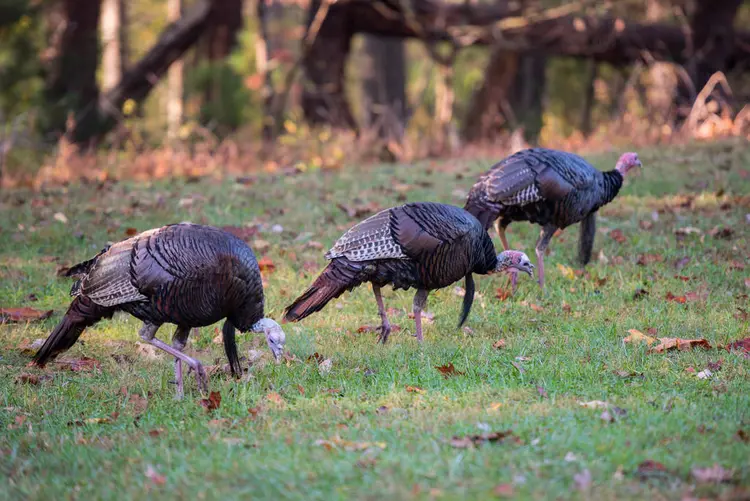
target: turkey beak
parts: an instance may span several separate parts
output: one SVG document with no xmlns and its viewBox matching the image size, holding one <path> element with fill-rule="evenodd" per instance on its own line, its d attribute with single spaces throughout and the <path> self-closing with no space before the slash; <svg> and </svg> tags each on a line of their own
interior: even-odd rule
<svg viewBox="0 0 750 501">
<path fill-rule="evenodd" d="M 533 271 L 535 267 L 533 264 L 529 263 L 528 266 L 523 269 L 523 271 L 527 273 L 531 278 L 532 280 L 534 277 L 534 273 Z"/>
</svg>

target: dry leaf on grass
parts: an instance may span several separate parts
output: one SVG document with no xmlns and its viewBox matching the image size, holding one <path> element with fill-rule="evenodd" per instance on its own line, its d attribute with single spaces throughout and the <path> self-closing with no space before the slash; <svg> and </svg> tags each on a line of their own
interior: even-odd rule
<svg viewBox="0 0 750 501">
<path fill-rule="evenodd" d="M 442 374 L 444 378 L 448 378 L 454 376 L 464 375 L 465 373 L 456 370 L 452 362 L 442 366 L 435 366 L 436 369 Z"/>
<path fill-rule="evenodd" d="M 136 393 L 131 393 L 128 397 L 128 403 L 127 405 L 131 412 L 136 416 L 140 415 L 147 409 L 148 405 L 148 399 Z"/>
<path fill-rule="evenodd" d="M 270 403 L 272 407 L 279 408 L 285 407 L 286 402 L 282 396 L 278 393 L 273 391 L 267 393 L 265 399 Z"/>
<path fill-rule="evenodd" d="M 493 490 L 494 494 L 499 497 L 514 497 L 514 488 L 512 484 L 508 483 L 504 483 L 496 486 Z"/>
<path fill-rule="evenodd" d="M 54 363 L 61 368 L 76 372 L 88 371 L 90 370 L 99 369 L 100 365 L 101 365 L 99 361 L 88 357 L 83 357 L 79 359 L 63 359 L 54 361 Z"/>
<path fill-rule="evenodd" d="M 136 353 L 141 356 L 148 359 L 160 359 L 163 353 L 154 346 L 147 343 L 142 343 L 136 340 Z"/>
<path fill-rule="evenodd" d="M 492 347 L 499 350 L 502 349 L 503 349 L 506 347 L 506 343 L 505 339 L 501 339 L 493 343 Z"/>
<path fill-rule="evenodd" d="M 163 486 L 166 482 L 166 477 L 158 472 L 152 465 L 148 465 L 146 469 L 145 476 L 154 484 L 158 486 Z"/>
<path fill-rule="evenodd" d="M 737 350 L 745 353 L 746 354 L 750 353 L 750 337 L 735 341 L 727 345 L 726 348 L 728 351 Z"/>
<path fill-rule="evenodd" d="M 25 355 L 34 355 L 43 345 L 46 339 L 42 338 L 38 338 L 31 342 L 30 344 L 28 340 L 23 340 L 21 344 L 18 347 L 20 352 Z"/>
<path fill-rule="evenodd" d="M 39 385 L 41 382 L 50 380 L 54 379 L 52 375 L 48 374 L 39 375 L 30 373 L 21 373 L 15 378 L 15 382 L 18 383 L 35 385 Z"/>
<path fill-rule="evenodd" d="M 495 298 L 500 299 L 498 300 L 504 301 L 511 297 L 512 293 L 511 290 L 506 288 L 501 287 L 496 289 Z"/>
<path fill-rule="evenodd" d="M 663 476 L 669 473 L 665 466 L 658 462 L 651 460 L 645 460 L 638 465 L 636 472 L 637 475 L 642 478 L 658 476 Z"/>
<path fill-rule="evenodd" d="M 322 446 L 329 451 L 335 448 L 342 449 L 348 451 L 361 451 L 374 448 L 385 449 L 387 444 L 383 442 L 356 442 L 342 439 L 338 435 L 328 440 L 320 439 L 315 441 L 315 445 Z"/>
<path fill-rule="evenodd" d="M 258 262 L 259 270 L 260 268 L 261 273 L 270 273 L 274 271 L 276 266 L 270 257 L 264 255 Z"/>
<path fill-rule="evenodd" d="M 406 391 L 410 393 L 417 393 L 421 394 L 425 393 L 425 390 L 421 388 L 407 385 L 406 387 Z"/>
<path fill-rule="evenodd" d="M 711 467 L 706 467 L 704 468 L 696 467 L 691 470 L 692 477 L 699 483 L 719 483 L 732 482 L 734 475 L 734 471 L 726 469 L 716 463 Z"/>
<path fill-rule="evenodd" d="M 627 239 L 623 233 L 621 229 L 614 229 L 616 230 L 611 230 L 608 235 L 611 238 L 620 244 L 623 244 L 627 242 Z"/>
<path fill-rule="evenodd" d="M 664 260 L 663 256 L 656 254 L 641 254 L 638 258 L 636 264 L 643 266 L 651 265 L 651 264 L 663 262 Z"/>
<path fill-rule="evenodd" d="M 510 439 L 516 443 L 521 443 L 521 440 L 513 434 L 512 430 L 507 430 L 505 431 L 482 434 L 459 436 L 454 436 L 449 440 L 450 445 L 456 448 L 471 448 L 486 443 L 502 442 L 506 439 Z"/>
<path fill-rule="evenodd" d="M 0 308 L 0 324 L 5 323 L 15 323 L 34 322 L 44 320 L 48 318 L 53 314 L 53 310 L 49 310 L 43 311 L 28 307 L 20 307 L 18 308 Z"/>
<path fill-rule="evenodd" d="M 627 331 L 630 335 L 624 338 L 623 341 L 625 343 L 630 343 L 634 344 L 642 342 L 646 342 L 649 346 L 656 342 L 656 338 L 651 337 L 644 334 L 640 331 L 636 329 L 631 329 Z"/>
<path fill-rule="evenodd" d="M 200 399 L 198 404 L 202 407 L 208 412 L 212 411 L 219 408 L 222 400 L 220 392 L 216 391 L 211 391 L 208 399 Z"/>
<path fill-rule="evenodd" d="M 677 349 L 681 351 L 689 350 L 700 347 L 706 349 L 711 349 L 710 343 L 705 339 L 692 339 L 670 338 L 663 337 L 665 338 L 659 338 L 660 344 L 650 349 L 648 353 L 662 353 L 671 350 Z"/>
</svg>

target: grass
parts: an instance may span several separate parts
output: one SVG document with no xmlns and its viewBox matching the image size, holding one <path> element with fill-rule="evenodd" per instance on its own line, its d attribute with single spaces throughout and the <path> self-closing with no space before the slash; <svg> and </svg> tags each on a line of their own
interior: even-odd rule
<svg viewBox="0 0 750 501">
<path fill-rule="evenodd" d="M 67 308 L 70 282 L 55 275 L 56 267 L 90 258 L 107 242 L 125 238 L 127 228 L 142 230 L 183 219 L 217 225 L 260 224 L 255 244 L 276 266 L 266 276 L 267 312 L 275 319 L 325 264 L 323 253 L 354 220 L 338 207 L 393 206 L 403 201 L 432 200 L 461 204 L 466 191 L 490 162 L 440 162 L 406 166 L 385 165 L 324 174 L 262 175 L 245 183 L 208 180 L 145 184 L 79 185 L 36 193 L 13 191 L 0 194 L 0 306 L 54 309 L 54 316 L 39 323 L 1 325 L 0 378 L 0 464 L 7 480 L 0 485 L 0 499 L 268 498 L 273 499 L 487 499 L 501 483 L 518 499 L 628 499 L 738 496 L 738 488 L 750 486 L 750 445 L 737 437 L 738 430 L 750 431 L 749 361 L 739 353 L 717 349 L 648 354 L 646 345 L 623 345 L 627 330 L 655 328 L 659 337 L 706 338 L 714 347 L 748 336 L 748 321 L 738 314 L 748 303 L 750 155 L 744 143 L 720 143 L 640 152 L 645 167 L 601 213 L 595 251 L 601 254 L 582 276 L 572 275 L 578 228 L 572 227 L 552 241 L 545 293 L 523 276 L 516 296 L 503 301 L 494 296 L 505 279 L 478 277 L 479 294 L 464 331 L 455 328 L 461 303 L 452 286 L 430 295 L 428 310 L 435 314 L 420 347 L 412 336 L 414 322 L 406 316 L 413 293 L 385 291 L 386 306 L 397 309 L 391 321 L 402 328 L 385 347 L 375 344 L 375 334 L 356 332 L 361 325 L 378 323 L 377 310 L 369 287 L 360 287 L 299 324 L 286 324 L 287 349 L 299 362 L 255 364 L 242 382 L 217 372 L 210 379 L 211 389 L 222 393 L 221 407 L 208 414 L 200 405 L 194 378 L 186 379 L 186 399 L 175 402 L 171 359 L 138 353 L 137 320 L 122 314 L 91 327 L 63 358 L 93 357 L 102 364 L 98 370 L 71 372 L 52 365 L 44 371 L 25 367 L 29 359 L 18 346 L 46 336 Z M 512 429 L 518 439 L 463 450 L 449 445 L 451 436 Z M 225 362 L 212 325 L 191 341 L 188 350 L 208 364 Z M 697 484 L 690 470 L 716 464 L 733 471 L 732 484 Z M 510 244 L 532 255 L 538 228 L 518 223 L 509 230 Z M 611 423 L 578 402 L 603 400 L 628 412 Z M 251 346 L 266 353 L 262 335 L 240 335 L 242 354 Z M 647 460 L 659 461 L 668 471 L 638 476 L 638 465 Z M 323 374 L 309 356 L 316 352 L 333 361 L 331 371 Z M 54 376 L 36 385 L 15 381 L 23 373 Z M 724 363 L 708 380 L 695 375 L 720 358 Z M 591 157 L 598 169 L 609 169 L 616 154 Z M 434 368 L 449 363 L 464 374 L 445 378 Z M 681 304 L 664 298 L 697 291 L 697 299 Z M 710 236 L 716 226 L 735 230 L 728 240 Z M 638 257 L 650 253 L 663 260 L 639 266 Z M 673 230 L 686 227 L 701 229 L 678 239 Z M 616 228 L 626 237 L 621 244 L 606 233 Z M 165 325 L 157 335 L 169 341 L 173 327 Z M 337 438 L 354 443 L 335 446 L 318 443 Z M 142 413 L 131 399 L 149 403 Z M 505 339 L 505 349 L 492 348 L 498 339 Z M 637 288 L 650 294 L 634 300 Z"/>
</svg>

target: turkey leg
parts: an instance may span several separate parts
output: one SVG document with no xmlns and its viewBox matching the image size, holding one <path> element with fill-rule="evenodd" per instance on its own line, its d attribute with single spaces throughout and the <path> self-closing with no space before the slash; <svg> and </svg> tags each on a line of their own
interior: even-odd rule
<svg viewBox="0 0 750 501">
<path fill-rule="evenodd" d="M 380 332 L 377 340 L 385 345 L 391 331 L 391 326 L 388 319 L 381 294 L 381 288 L 373 283 L 372 288 L 378 307 L 378 309 L 382 324 L 378 329 Z"/>
<path fill-rule="evenodd" d="M 178 351 L 182 352 L 187 343 L 188 337 L 192 330 L 188 327 L 184 327 L 178 326 L 172 338 L 172 347 Z M 184 397 L 184 390 L 182 368 L 182 362 L 179 358 L 175 358 L 175 377 L 177 388 L 177 399 L 180 400 Z"/>
<path fill-rule="evenodd" d="M 140 337 L 146 342 L 185 362 L 191 368 L 196 372 L 196 379 L 200 390 L 206 392 L 208 391 L 207 377 L 204 369 L 201 363 L 197 360 L 168 345 L 154 336 L 160 325 L 145 323 L 139 333 Z"/>
<path fill-rule="evenodd" d="M 422 319 L 421 314 L 427 303 L 428 291 L 423 289 L 419 289 L 414 296 L 413 305 L 413 310 L 415 321 L 415 335 L 418 341 L 421 343 L 423 339 L 422 330 Z"/>
<path fill-rule="evenodd" d="M 539 274 L 539 279 L 538 283 L 541 288 L 544 288 L 544 254 L 549 244 L 551 239 L 558 228 L 553 225 L 547 225 L 543 227 L 535 249 L 538 262 Z"/>
<path fill-rule="evenodd" d="M 505 233 L 505 226 L 501 225 L 500 218 L 495 220 L 494 226 L 497 233 L 501 241 L 504 250 L 509 250 L 510 248 Z M 518 280 L 517 270 L 512 269 L 507 273 L 510 275 L 510 279 L 512 288 L 512 293 L 515 294 L 517 287 L 517 278 Z"/>
</svg>

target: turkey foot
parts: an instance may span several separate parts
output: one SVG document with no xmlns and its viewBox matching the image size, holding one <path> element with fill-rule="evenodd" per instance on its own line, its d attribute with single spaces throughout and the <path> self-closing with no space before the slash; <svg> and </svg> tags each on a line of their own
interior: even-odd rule
<svg viewBox="0 0 750 501">
<path fill-rule="evenodd" d="M 208 379 L 201 363 L 197 360 L 192 358 L 155 337 L 156 332 L 160 325 L 148 324 L 144 324 L 139 333 L 140 337 L 146 342 L 164 351 L 179 360 L 183 361 L 192 369 L 196 372 L 196 378 L 199 389 L 203 392 L 208 392 Z"/>
<path fill-rule="evenodd" d="M 378 342 L 385 344 L 387 341 L 391 331 L 391 326 L 387 316 L 381 294 L 381 290 L 379 286 L 373 284 L 372 287 L 378 306 L 378 310 L 382 324 L 375 330 L 379 331 Z"/>
<path fill-rule="evenodd" d="M 420 288 L 414 296 L 413 305 L 413 310 L 415 321 L 415 336 L 420 344 L 423 340 L 422 329 L 422 319 L 421 314 L 423 309 L 426 305 L 428 295 L 428 291 Z"/>
</svg>

